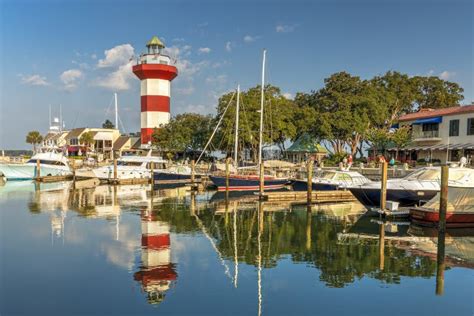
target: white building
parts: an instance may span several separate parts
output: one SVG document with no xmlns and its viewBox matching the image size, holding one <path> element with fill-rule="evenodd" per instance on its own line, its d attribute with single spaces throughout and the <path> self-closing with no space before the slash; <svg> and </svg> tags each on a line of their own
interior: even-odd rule
<svg viewBox="0 0 474 316">
<path fill-rule="evenodd" d="M 442 163 L 451 162 L 458 162 L 461 157 L 465 156 L 471 164 L 474 164 L 474 104 L 465 106 L 461 106 L 439 109 L 423 109 L 418 112 L 404 115 L 399 118 L 399 122 L 400 126 L 410 126 L 412 133 L 412 140 L 410 145 L 405 148 L 400 149 L 405 156 L 406 160 L 423 160 Z"/>
</svg>

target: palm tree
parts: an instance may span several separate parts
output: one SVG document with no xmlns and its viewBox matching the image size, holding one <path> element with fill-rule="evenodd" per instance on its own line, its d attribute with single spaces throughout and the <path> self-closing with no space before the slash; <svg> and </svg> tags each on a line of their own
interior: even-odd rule
<svg viewBox="0 0 474 316">
<path fill-rule="evenodd" d="M 94 141 L 93 134 L 90 132 L 86 132 L 82 134 L 79 140 L 80 143 L 84 146 L 85 146 L 86 154 L 87 157 L 87 153 L 90 148 L 90 147 Z"/>
<path fill-rule="evenodd" d="M 35 154 L 36 152 L 36 145 L 41 143 L 43 141 L 43 137 L 41 135 L 38 131 L 29 131 L 26 137 L 26 143 L 34 145 L 33 146 L 33 150 Z"/>
</svg>

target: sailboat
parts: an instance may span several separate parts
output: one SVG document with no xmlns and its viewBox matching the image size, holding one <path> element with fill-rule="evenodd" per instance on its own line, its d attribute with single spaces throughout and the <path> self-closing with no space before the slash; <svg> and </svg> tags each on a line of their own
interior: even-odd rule
<svg viewBox="0 0 474 316">
<path fill-rule="evenodd" d="M 260 174 L 247 175 L 231 174 L 228 180 L 228 191 L 258 191 L 260 187 Z M 265 67 L 266 49 L 263 52 L 262 74 L 261 93 L 260 125 L 259 138 L 259 148 L 258 165 L 260 171 L 260 167 L 263 163 L 262 157 L 263 135 L 263 121 L 264 99 Z M 271 190 L 280 189 L 289 183 L 287 178 L 278 178 L 271 176 L 264 175 L 264 190 Z M 234 163 L 237 171 L 238 151 L 238 139 L 239 117 L 240 85 L 237 88 L 236 116 L 235 133 Z M 224 176 L 217 176 L 211 175 L 209 178 L 217 188 L 218 191 L 225 191 L 227 187 L 226 183 L 228 179 Z"/>
</svg>

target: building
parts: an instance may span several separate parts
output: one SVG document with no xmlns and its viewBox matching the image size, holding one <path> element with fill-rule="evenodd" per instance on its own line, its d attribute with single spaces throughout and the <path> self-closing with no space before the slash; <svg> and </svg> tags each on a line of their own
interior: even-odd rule
<svg viewBox="0 0 474 316">
<path fill-rule="evenodd" d="M 474 104 L 465 106 L 461 106 L 439 109 L 423 109 L 418 112 L 404 115 L 399 118 L 399 126 L 409 126 L 411 129 L 411 144 L 405 148 L 398 149 L 402 154 L 401 160 L 420 160 L 443 163 L 450 162 L 458 162 L 461 157 L 466 157 L 471 165 L 473 164 L 474 156 Z"/>
<path fill-rule="evenodd" d="M 147 44 L 147 53 L 141 54 L 137 61 L 137 65 L 133 66 L 133 73 L 141 80 L 141 141 L 142 147 L 149 147 L 151 142 L 151 137 L 154 129 L 169 123 L 170 117 L 170 102 L 171 82 L 178 74 L 177 68 L 171 64 L 171 58 L 163 53 L 164 45 L 155 35 Z"/>
<path fill-rule="evenodd" d="M 122 135 L 114 142 L 113 147 L 113 151 L 115 152 L 117 156 L 121 156 L 125 154 L 135 153 L 139 150 L 141 145 L 141 141 L 140 137 L 135 137 Z"/>
<path fill-rule="evenodd" d="M 328 155 L 328 151 L 324 148 L 313 138 L 307 134 L 302 134 L 286 151 L 286 155 L 289 161 L 294 163 L 298 163 L 305 162 L 311 157 L 316 161 L 321 162 L 323 158 Z"/>
<path fill-rule="evenodd" d="M 67 152 L 70 156 L 83 156 L 87 151 L 97 156 L 97 160 L 109 159 L 113 158 L 113 143 L 120 137 L 120 133 L 118 129 L 92 128 L 77 128 L 72 130 L 65 136 Z M 92 133 L 93 142 L 88 149 L 86 145 L 81 142 L 81 137 L 87 132 Z"/>
</svg>

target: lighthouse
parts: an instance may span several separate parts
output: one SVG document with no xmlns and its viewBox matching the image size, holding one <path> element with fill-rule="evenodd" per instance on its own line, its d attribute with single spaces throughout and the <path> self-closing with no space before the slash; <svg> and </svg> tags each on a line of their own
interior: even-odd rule
<svg viewBox="0 0 474 316">
<path fill-rule="evenodd" d="M 147 52 L 140 55 L 136 64 L 133 68 L 133 73 L 141 80 L 141 141 L 142 147 L 148 147 L 151 141 L 152 134 L 155 128 L 159 128 L 168 123 L 170 119 L 170 92 L 171 82 L 177 75 L 177 68 L 171 64 L 171 58 L 163 53 L 164 45 L 158 37 L 155 36 L 146 44 Z"/>
</svg>

